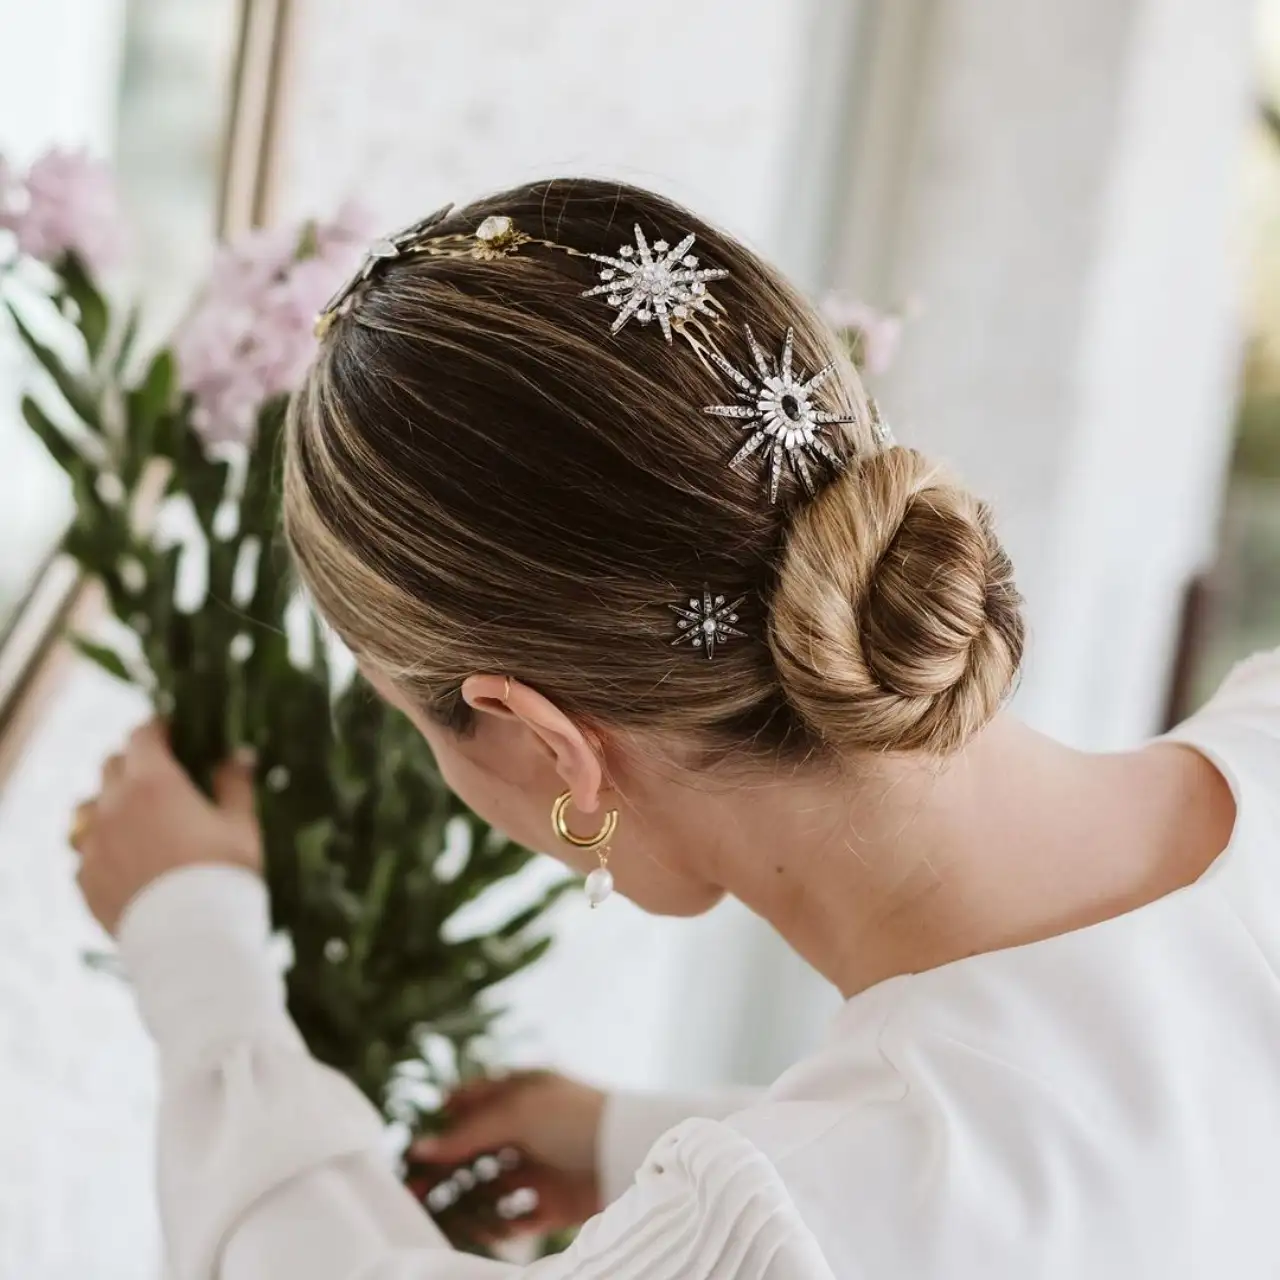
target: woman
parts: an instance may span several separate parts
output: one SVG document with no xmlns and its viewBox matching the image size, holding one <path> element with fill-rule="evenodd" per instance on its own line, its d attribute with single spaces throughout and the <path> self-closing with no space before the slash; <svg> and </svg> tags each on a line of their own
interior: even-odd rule
<svg viewBox="0 0 1280 1280">
<path fill-rule="evenodd" d="M 1084 755 L 1039 735 L 1001 709 L 1019 670 L 1024 628 L 1010 567 L 982 503 L 886 434 L 834 338 L 792 287 L 742 246 L 656 195 L 589 181 L 538 183 L 429 220 L 380 245 L 322 318 L 323 344 L 291 412 L 286 469 L 287 533 L 306 584 L 379 693 L 415 719 L 454 789 L 486 819 L 526 844 L 556 843 L 599 900 L 612 885 L 652 912 L 692 916 L 732 893 L 769 922 L 847 998 L 826 1045 L 758 1098 L 680 1108 L 609 1099 L 554 1077 L 529 1077 L 461 1099 L 459 1127 L 426 1156 L 456 1160 L 503 1141 L 522 1145 L 553 1210 L 581 1218 L 612 1199 L 564 1255 L 529 1266 L 529 1277 L 781 1280 L 842 1277 L 1185 1277 L 1274 1275 L 1280 1247 L 1280 870 L 1273 847 L 1280 768 L 1280 671 L 1272 657 L 1245 666 L 1205 710 L 1168 738 L 1123 755 Z M 266 949 L 266 913 L 247 775 L 230 765 L 211 804 L 186 781 L 152 727 L 106 767 L 102 796 L 84 813 L 82 885 L 94 912 L 118 937 L 165 1070 L 160 1187 L 173 1273 L 182 1280 L 501 1280 L 520 1268 L 454 1254 L 378 1157 L 380 1122 L 352 1088 L 310 1059 L 288 1019 Z"/>
</svg>

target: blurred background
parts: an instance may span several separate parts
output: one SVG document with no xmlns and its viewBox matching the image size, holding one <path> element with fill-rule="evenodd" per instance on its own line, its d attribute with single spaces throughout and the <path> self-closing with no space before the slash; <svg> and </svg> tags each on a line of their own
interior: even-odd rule
<svg viewBox="0 0 1280 1280">
<path fill-rule="evenodd" d="M 440 204 L 537 176 L 578 173 L 618 177 L 666 191 L 742 236 L 818 295 L 834 288 L 910 315 L 897 361 L 875 388 L 901 440 L 944 457 L 994 503 L 1027 598 L 1033 638 L 1018 709 L 1036 724 L 1083 746 L 1112 748 L 1137 742 L 1202 701 L 1235 659 L 1280 638 L 1280 0 L 654 0 L 641 9 L 604 0 L 364 0 L 0 0 L 0 155 L 20 167 L 52 143 L 88 147 L 117 166 L 135 242 L 117 286 L 145 298 L 157 328 L 178 317 L 220 234 L 331 210 L 354 196 L 391 229 Z M 142 1280 L 158 1274 L 150 1163 L 153 1062 L 125 991 L 81 965 L 80 951 L 100 943 L 75 896 L 64 831 L 73 802 L 93 790 L 100 762 L 144 711 L 133 695 L 70 659 L 52 636 L 81 603 L 73 576 L 52 556 L 71 498 L 16 414 L 22 370 L 8 334 L 0 336 L 0 1280 Z M 507 1055 L 630 1086 L 768 1080 L 818 1037 L 837 1000 L 758 923 L 731 904 L 696 922 L 659 921 L 614 902 L 605 913 L 566 910 L 552 954 L 508 991 Z"/>
</svg>

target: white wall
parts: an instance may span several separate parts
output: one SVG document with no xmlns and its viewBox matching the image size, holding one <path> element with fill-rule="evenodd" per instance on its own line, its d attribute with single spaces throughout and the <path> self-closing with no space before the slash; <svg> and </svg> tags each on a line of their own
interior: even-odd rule
<svg viewBox="0 0 1280 1280">
<path fill-rule="evenodd" d="M 1155 728 L 1166 689 L 1174 624 L 1184 584 L 1205 558 L 1215 528 L 1239 344 L 1233 317 L 1237 286 L 1232 237 L 1251 94 L 1252 0 L 876 0 L 873 9 L 885 58 L 867 79 L 865 134 L 850 174 L 850 216 L 837 268 L 846 283 L 890 304 L 914 296 L 921 305 L 883 394 L 901 437 L 952 460 L 975 486 L 993 499 L 1028 602 L 1032 640 L 1018 707 L 1036 723 L 1084 746 L 1129 744 Z"/>
<path fill-rule="evenodd" d="M 393 228 L 437 206 L 538 177 L 582 174 L 612 176 L 661 190 L 781 258 L 800 256 L 813 219 L 817 178 L 803 176 L 819 157 L 838 91 L 841 15 L 856 6 L 812 0 L 656 0 L 642 7 L 577 0 L 534 6 L 519 0 L 491 0 L 480 9 L 466 0 L 378 0 L 355 7 L 338 0 L 295 0 L 279 152 L 273 178 L 273 215 L 294 217 L 333 207 L 344 196 L 355 195 Z M 800 218 L 794 209 L 798 186 L 807 205 Z"/>
</svg>

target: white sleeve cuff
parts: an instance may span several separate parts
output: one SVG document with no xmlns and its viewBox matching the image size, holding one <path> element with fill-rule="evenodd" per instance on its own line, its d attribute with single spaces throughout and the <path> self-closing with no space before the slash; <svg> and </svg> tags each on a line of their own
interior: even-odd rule
<svg viewBox="0 0 1280 1280">
<path fill-rule="evenodd" d="M 225 864 L 183 866 L 154 880 L 127 905 L 117 932 L 121 958 L 133 983 L 143 1020 L 165 1055 L 183 1059 L 204 1054 L 224 1043 L 256 1033 L 301 1044 L 296 1030 L 285 1014 L 285 990 L 280 963 L 270 950 L 270 918 L 266 888 L 260 877 L 246 869 Z"/>
<path fill-rule="evenodd" d="M 597 1156 L 603 1202 L 607 1205 L 618 1199 L 627 1191 L 654 1143 L 671 1129 L 691 1118 L 722 1120 L 758 1102 L 763 1091 L 746 1087 L 736 1087 L 713 1092 L 680 1094 L 656 1094 L 628 1091 L 611 1092 L 607 1097 L 598 1135 Z"/>
</svg>

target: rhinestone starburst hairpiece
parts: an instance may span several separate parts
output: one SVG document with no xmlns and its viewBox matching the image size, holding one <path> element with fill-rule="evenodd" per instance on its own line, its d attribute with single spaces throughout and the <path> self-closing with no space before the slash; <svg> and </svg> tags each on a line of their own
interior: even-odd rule
<svg viewBox="0 0 1280 1280">
<path fill-rule="evenodd" d="M 775 364 L 760 346 L 748 325 L 743 327 L 755 366 L 755 377 L 739 371 L 713 348 L 707 349 L 711 360 L 738 387 L 739 403 L 707 406 L 703 411 L 709 415 L 740 419 L 751 434 L 729 464 L 738 468 L 761 447 L 768 451 L 770 502 L 777 501 L 784 461 L 788 462 L 810 496 L 817 491 L 809 461 L 817 456 L 838 471 L 843 461 L 822 436 L 823 427 L 856 422 L 856 417 L 819 410 L 812 399 L 837 366 L 832 361 L 806 380 L 793 366 L 794 330 L 788 327 L 780 359 Z"/>
<path fill-rule="evenodd" d="M 747 597 L 741 596 L 731 602 L 722 594 L 712 595 L 709 587 L 704 586 L 701 597 L 689 596 L 687 603 L 672 604 L 667 607 L 677 615 L 676 626 L 680 632 L 672 642 L 673 646 L 688 642 L 694 648 L 705 652 L 708 659 L 714 658 L 717 645 L 721 645 L 731 638 L 746 638 L 746 634 L 735 626 L 739 619 L 739 610 Z"/>
<path fill-rule="evenodd" d="M 617 334 L 633 316 L 643 326 L 656 318 L 668 343 L 672 342 L 672 324 L 682 322 L 696 313 L 711 313 L 712 303 L 706 289 L 706 282 L 725 278 L 729 273 L 724 269 L 700 268 L 698 258 L 689 252 L 695 242 L 695 236 L 689 233 L 672 249 L 666 240 L 656 240 L 651 249 L 640 225 L 634 227 L 635 246 L 624 245 L 615 256 L 588 254 L 594 261 L 604 264 L 599 273 L 601 284 L 583 292 L 584 297 L 606 295 L 606 301 L 619 312 L 611 326 L 611 333 Z"/>
<path fill-rule="evenodd" d="M 454 209 L 447 205 L 392 236 L 374 242 L 351 278 L 336 292 L 316 322 L 316 336 L 322 336 L 337 317 L 357 307 L 362 288 L 384 263 L 411 254 L 495 261 L 530 243 L 599 263 L 599 284 L 583 291 L 583 298 L 603 297 L 616 313 L 609 330 L 617 335 L 633 318 L 643 326 L 656 320 L 668 345 L 677 331 L 690 342 L 700 359 L 723 372 L 736 390 L 736 403 L 704 406 L 704 414 L 739 420 L 750 434 L 729 463 L 737 469 L 760 450 L 766 458 L 770 502 L 777 502 L 783 470 L 787 464 L 810 495 L 817 491 L 812 466 L 818 459 L 836 471 L 844 461 L 824 435 L 826 427 L 857 422 L 856 417 L 820 409 L 815 397 L 837 367 L 834 361 L 807 377 L 794 366 L 794 330 L 788 327 L 781 352 L 776 361 L 764 352 L 749 326 L 742 326 L 755 369 L 744 373 L 725 358 L 703 320 L 718 320 L 724 309 L 708 292 L 707 283 L 728 277 L 727 270 L 702 266 L 692 251 L 696 236 L 687 233 L 673 248 L 662 238 L 649 243 L 640 225 L 634 227 L 635 243 L 622 246 L 614 256 L 593 253 L 526 234 L 505 214 L 488 215 L 472 233 L 431 234 Z M 748 637 L 737 625 L 745 594 L 732 600 L 704 586 L 701 595 L 667 606 L 676 616 L 675 646 L 686 645 L 712 659 L 727 641 Z M 870 408 L 872 434 L 879 447 L 891 447 L 893 436 L 872 401 Z"/>
</svg>

